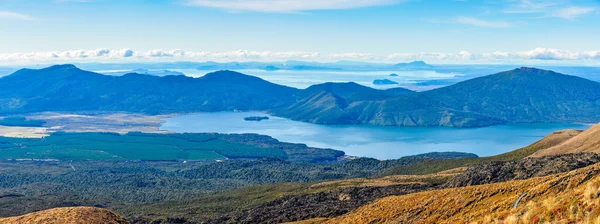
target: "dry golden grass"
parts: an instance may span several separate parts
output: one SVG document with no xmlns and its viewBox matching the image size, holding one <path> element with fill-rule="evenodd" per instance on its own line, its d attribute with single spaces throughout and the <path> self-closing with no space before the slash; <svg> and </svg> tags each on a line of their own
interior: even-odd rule
<svg viewBox="0 0 600 224">
<path fill-rule="evenodd" d="M 124 224 L 128 223 L 124 218 L 106 209 L 87 207 L 66 207 L 64 208 L 56 208 L 28 214 L 21 216 L 5 218 L 0 218 L 0 223 L 3 224 Z"/>
<path fill-rule="evenodd" d="M 561 174 L 519 181 L 513 181 L 501 183 L 440 190 L 422 192 L 408 195 L 387 197 L 359 208 L 352 212 L 334 219 L 329 220 L 324 223 L 489 223 L 600 223 L 600 163 L 592 166 Z M 513 205 L 518 198 L 526 193 L 515 209 Z"/>
<path fill-rule="evenodd" d="M 294 222 L 289 222 L 285 224 L 319 224 L 323 223 L 329 219 L 326 218 L 315 218 L 313 219 L 305 220 Z"/>
<path fill-rule="evenodd" d="M 587 130 L 568 140 L 560 144 L 537 152 L 531 155 L 531 157 L 538 157 L 550 155 L 565 154 L 570 153 L 587 152 L 591 152 L 600 153 L 600 124 L 591 127 Z"/>
</svg>

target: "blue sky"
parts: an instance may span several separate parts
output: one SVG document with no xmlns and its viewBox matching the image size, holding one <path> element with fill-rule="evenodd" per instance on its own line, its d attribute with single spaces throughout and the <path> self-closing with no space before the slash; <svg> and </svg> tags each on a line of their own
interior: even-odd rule
<svg viewBox="0 0 600 224">
<path fill-rule="evenodd" d="M 213 0 L 0 0 L 0 64 L 36 63 L 40 61 L 203 61 L 207 60 L 226 61 L 258 61 L 300 59 L 315 61 L 349 60 L 387 62 L 423 60 L 439 63 L 511 63 L 528 62 L 566 64 L 599 64 L 600 57 L 600 0 L 483 0 L 479 1 L 461 0 Z"/>
</svg>

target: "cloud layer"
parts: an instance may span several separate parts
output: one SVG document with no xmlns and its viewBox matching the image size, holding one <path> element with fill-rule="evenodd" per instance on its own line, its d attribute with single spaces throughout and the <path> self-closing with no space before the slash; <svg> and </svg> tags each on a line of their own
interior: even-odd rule
<svg viewBox="0 0 600 224">
<path fill-rule="evenodd" d="M 513 26 L 509 23 L 500 21 L 489 21 L 476 18 L 472 17 L 463 17 L 465 16 L 456 18 L 456 22 L 460 24 L 476 26 L 482 27 L 495 28 L 507 28 Z"/>
<path fill-rule="evenodd" d="M 269 12 L 281 12 L 285 13 L 318 10 L 333 10 L 359 8 L 366 7 L 386 5 L 397 3 L 402 0 L 249 0 L 188 0 L 185 2 L 189 5 L 204 7 L 221 9 L 229 11 L 246 11 Z"/>
<path fill-rule="evenodd" d="M 555 16 L 566 19 L 574 19 L 579 16 L 591 13 L 591 12 L 595 11 L 595 9 L 590 7 L 584 7 L 572 6 L 565 8 L 561 9 L 556 12 Z"/>
<path fill-rule="evenodd" d="M 180 49 L 166 50 L 135 51 L 130 49 L 111 50 L 113 49 L 79 50 L 0 54 L 0 64 L 8 65 L 15 64 L 74 62 L 158 62 L 181 61 L 273 61 L 294 60 L 327 61 L 349 60 L 377 62 L 390 62 L 420 60 L 424 60 L 440 62 L 461 63 L 494 62 L 551 61 L 591 61 L 600 64 L 600 50 L 579 52 L 545 48 L 537 48 L 529 51 L 509 52 L 474 53 L 466 51 L 454 53 L 429 52 L 413 53 L 397 53 L 386 55 L 376 55 L 357 52 L 324 54 L 316 52 L 289 51 L 285 52 L 240 50 L 227 52 L 205 52 L 185 51 Z"/>
<path fill-rule="evenodd" d="M 504 10 L 505 13 L 514 14 L 539 14 L 544 15 L 548 17 L 554 17 L 566 19 L 570 19 L 571 20 L 584 15 L 589 14 L 596 10 L 593 1 L 588 1 L 588 5 L 592 6 L 583 6 L 574 4 L 572 1 L 566 0 L 506 0 L 509 4 L 508 8 Z"/>
<path fill-rule="evenodd" d="M 23 14 L 14 12 L 4 11 L 0 11 L 0 18 L 14 19 L 21 20 L 34 20 L 34 18 L 28 15 Z"/>
</svg>

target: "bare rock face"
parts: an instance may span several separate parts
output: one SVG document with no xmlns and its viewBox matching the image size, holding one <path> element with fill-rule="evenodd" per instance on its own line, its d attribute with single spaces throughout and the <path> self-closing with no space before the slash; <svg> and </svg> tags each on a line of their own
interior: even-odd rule
<svg viewBox="0 0 600 224">
<path fill-rule="evenodd" d="M 125 218 L 109 210 L 105 209 L 90 207 L 67 207 L 63 208 L 57 208 L 31 213 L 21 216 L 5 218 L 0 218 L 0 223 L 7 224 L 125 224 L 129 223 Z"/>
</svg>

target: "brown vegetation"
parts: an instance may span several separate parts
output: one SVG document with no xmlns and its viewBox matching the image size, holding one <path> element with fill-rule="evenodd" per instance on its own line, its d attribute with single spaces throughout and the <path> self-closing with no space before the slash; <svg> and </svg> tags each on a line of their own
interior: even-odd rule
<svg viewBox="0 0 600 224">
<path fill-rule="evenodd" d="M 600 212 L 600 163 L 595 165 L 561 174 L 515 181 L 475 186 L 429 191 L 400 196 L 393 196 L 384 198 L 364 206 L 350 213 L 328 221 L 327 223 L 590 223 L 599 222 Z M 519 202 L 514 209 L 515 201 L 521 197 Z"/>
<path fill-rule="evenodd" d="M 531 157 L 538 157 L 550 155 L 565 154 L 570 153 L 587 152 L 591 152 L 600 153 L 600 124 L 591 127 L 580 134 L 560 144 L 553 147 L 541 150 L 531 155 Z"/>
<path fill-rule="evenodd" d="M 63 208 L 56 208 L 28 214 L 21 216 L 5 218 L 0 218 L 0 223 L 5 224 L 124 224 L 128 223 L 124 218 L 108 210 L 99 208 L 89 207 L 67 207 Z"/>
</svg>

